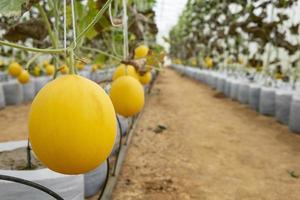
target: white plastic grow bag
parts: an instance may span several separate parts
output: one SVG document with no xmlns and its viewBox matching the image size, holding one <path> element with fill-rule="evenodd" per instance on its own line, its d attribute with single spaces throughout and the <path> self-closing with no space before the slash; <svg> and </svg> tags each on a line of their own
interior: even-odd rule
<svg viewBox="0 0 300 200">
<path fill-rule="evenodd" d="M 23 90 L 23 101 L 25 102 L 29 102 L 33 100 L 35 96 L 35 83 L 32 81 L 31 81 L 27 83 L 23 85 L 22 84 Z"/>
<path fill-rule="evenodd" d="M 90 71 L 84 70 L 80 71 L 79 71 L 78 75 L 79 73 L 79 75 L 84 77 L 88 79 L 91 79 L 91 75 Z"/>
<path fill-rule="evenodd" d="M 47 77 L 43 76 L 45 77 L 39 77 L 35 79 L 34 78 L 35 90 L 35 94 L 37 94 L 40 90 L 42 88 L 51 80 L 51 77 Z"/>
<path fill-rule="evenodd" d="M 293 132 L 300 133 L 300 94 L 298 93 L 293 96 L 290 110 L 289 121 L 289 127 Z"/>
<path fill-rule="evenodd" d="M 239 85 L 240 84 L 239 81 L 235 81 L 235 80 L 231 82 L 230 87 L 230 97 L 232 100 L 236 100 L 238 99 L 238 95 Z"/>
<path fill-rule="evenodd" d="M 256 84 L 250 84 L 249 93 L 249 98 L 248 103 L 249 101 L 249 106 L 253 109 L 257 111 L 259 111 L 260 97 L 261 86 L 260 86 Z"/>
<path fill-rule="evenodd" d="M 248 104 L 249 102 L 249 94 L 250 88 L 249 84 L 245 82 L 241 82 L 239 85 L 238 90 L 238 101 L 243 104 Z"/>
<path fill-rule="evenodd" d="M 44 169 L 30 170 L 26 170 L 21 171 L 17 170 L 0 170 L 0 174 L 5 175 L 12 176 L 20 178 L 40 184 L 50 189 L 62 197 L 67 200 L 82 200 L 84 197 L 84 182 L 83 175 L 79 175 L 73 176 L 60 174 L 46 168 Z M 52 198 L 47 194 L 34 188 L 16 183 L 0 180 L 0 200 L 14 200 L 18 199 L 27 200 L 48 200 Z M 10 151 L 16 148 L 25 147 L 28 141 L 19 141 L 17 142 L 12 142 L 0 143 L 0 151 Z"/>
<path fill-rule="evenodd" d="M 219 93 L 220 92 L 224 93 L 225 87 L 225 77 L 221 75 L 219 77 L 218 75 L 217 81 L 217 85 L 216 89 Z"/>
<path fill-rule="evenodd" d="M 101 188 L 103 188 L 107 173 L 107 163 L 105 162 L 98 167 L 94 170 L 88 173 L 84 174 L 84 195 L 86 199 L 95 195 L 99 192 Z"/>
<path fill-rule="evenodd" d="M 212 74 L 212 80 L 211 78 L 212 83 L 211 81 L 211 87 L 214 89 L 218 88 L 217 87 L 217 82 L 218 78 L 217 74 Z"/>
<path fill-rule="evenodd" d="M 231 85 L 232 80 L 227 77 L 225 80 L 225 85 L 224 92 L 225 96 L 230 97 L 230 93 Z"/>
<path fill-rule="evenodd" d="M 4 108 L 6 104 L 5 102 L 5 98 L 3 88 L 2 83 L 0 83 L 0 109 Z"/>
<path fill-rule="evenodd" d="M 275 100 L 276 104 L 276 110 L 275 108 L 276 114 L 276 116 L 275 114 L 277 121 L 278 121 L 284 124 L 288 124 L 289 122 L 289 118 L 291 105 L 293 93 L 293 91 L 289 90 L 277 90 L 276 92 L 276 96 Z"/>
<path fill-rule="evenodd" d="M 261 114 L 269 116 L 275 116 L 275 95 L 275 89 L 273 88 L 262 87 L 261 90 L 260 96 L 259 111 Z"/>
<path fill-rule="evenodd" d="M 5 101 L 6 105 L 17 105 L 22 103 L 23 101 L 23 89 L 21 84 L 20 84 L 15 80 L 11 80 L 6 82 L 5 83 L 4 81 L 2 85 L 5 98 Z"/>
<path fill-rule="evenodd" d="M 0 72 L 0 82 L 2 82 L 6 80 L 7 78 L 7 73 L 3 72 Z"/>
</svg>

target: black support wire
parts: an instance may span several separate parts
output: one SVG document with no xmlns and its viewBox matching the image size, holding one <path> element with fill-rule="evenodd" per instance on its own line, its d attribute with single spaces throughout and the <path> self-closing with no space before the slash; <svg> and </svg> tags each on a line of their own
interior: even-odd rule
<svg viewBox="0 0 300 200">
<path fill-rule="evenodd" d="M 63 198 L 56 193 L 51 190 L 48 188 L 39 184 L 23 179 L 15 177 L 4 175 L 0 175 L 0 180 L 3 180 L 17 183 L 29 186 L 30 187 L 37 189 L 51 196 L 57 200 L 64 200 Z"/>
<path fill-rule="evenodd" d="M 101 200 L 107 185 L 110 175 L 110 169 L 109 158 L 107 158 L 106 162 L 107 166 L 107 170 L 106 177 L 103 188 L 102 189 L 98 198 L 98 200 Z"/>
<path fill-rule="evenodd" d="M 115 176 L 117 166 L 118 158 L 119 160 L 119 155 L 121 150 L 122 144 L 122 136 L 123 132 L 120 120 L 118 116 L 116 116 L 118 124 L 120 134 L 119 143 L 118 149 L 116 157 L 115 163 L 113 167 L 112 176 Z"/>
</svg>

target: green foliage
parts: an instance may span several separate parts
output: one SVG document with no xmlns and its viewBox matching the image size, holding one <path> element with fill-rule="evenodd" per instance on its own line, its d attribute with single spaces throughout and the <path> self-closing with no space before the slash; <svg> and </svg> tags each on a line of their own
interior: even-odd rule
<svg viewBox="0 0 300 200">
<path fill-rule="evenodd" d="M 28 5 L 30 0 L 1 0 L 0 3 L 0 15 L 11 17 L 9 16 L 17 16 L 21 15 L 22 11 L 22 7 L 27 7 L 27 3 Z"/>
</svg>

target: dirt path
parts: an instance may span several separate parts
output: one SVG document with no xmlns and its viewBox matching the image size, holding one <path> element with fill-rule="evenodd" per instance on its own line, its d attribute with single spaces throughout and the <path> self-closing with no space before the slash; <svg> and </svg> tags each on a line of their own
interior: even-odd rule
<svg viewBox="0 0 300 200">
<path fill-rule="evenodd" d="M 28 132 L 27 123 L 30 106 L 30 103 L 26 103 L 28 104 L 24 104 L 16 106 L 8 106 L 1 110 L 0 111 L 0 142 L 11 141 L 27 139 L 28 137 Z"/>
<path fill-rule="evenodd" d="M 149 200 L 183 200 L 187 199 L 212 200 L 300 200 L 300 176 L 300 158 L 300 136 L 290 133 L 286 126 L 281 125 L 273 119 L 259 115 L 245 106 L 227 99 L 218 98 L 217 94 L 206 86 L 181 76 L 170 70 L 166 70 L 159 78 L 147 103 L 142 117 L 135 133 L 113 196 L 113 200 Z M 160 129 L 156 128 L 159 124 L 168 127 L 163 132 L 157 133 Z"/>
</svg>

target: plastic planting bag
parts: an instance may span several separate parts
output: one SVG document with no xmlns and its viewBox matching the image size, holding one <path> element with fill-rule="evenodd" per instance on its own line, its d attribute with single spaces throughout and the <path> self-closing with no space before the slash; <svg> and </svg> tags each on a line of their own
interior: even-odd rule
<svg viewBox="0 0 300 200">
<path fill-rule="evenodd" d="M 225 86 L 225 78 L 221 76 L 217 78 L 217 91 L 220 92 L 224 93 L 224 92 L 225 88 L 224 90 Z"/>
<path fill-rule="evenodd" d="M 243 104 L 248 104 L 249 102 L 249 92 L 250 88 L 248 83 L 240 83 L 238 90 L 238 101 Z"/>
<path fill-rule="evenodd" d="M 51 80 L 51 77 L 39 77 L 35 79 L 34 78 L 35 90 L 35 94 L 37 94 L 40 90 L 42 88 Z"/>
<path fill-rule="evenodd" d="M 205 81 L 207 84 L 208 85 L 211 87 L 212 87 L 212 76 L 210 72 L 207 72 L 205 79 Z"/>
<path fill-rule="evenodd" d="M 3 88 L 2 83 L 0 83 L 0 109 L 4 108 L 6 104 L 5 102 L 5 98 Z"/>
<path fill-rule="evenodd" d="M 6 80 L 7 78 L 7 73 L 3 72 L 0 72 L 0 82 L 2 82 Z"/>
<path fill-rule="evenodd" d="M 225 87 L 224 92 L 225 96 L 230 97 L 231 82 L 231 80 L 230 79 L 226 79 L 225 83 Z"/>
<path fill-rule="evenodd" d="M 22 84 L 23 90 L 23 98 L 24 102 L 29 102 L 33 100 L 35 96 L 35 83 L 32 81 L 31 81 L 27 83 L 23 85 Z"/>
<path fill-rule="evenodd" d="M 284 124 L 288 124 L 289 122 L 289 118 L 291 105 L 293 93 L 292 91 L 278 90 L 276 93 L 276 119 L 280 122 Z"/>
<path fill-rule="evenodd" d="M 6 105 L 17 105 L 22 103 L 23 101 L 23 89 L 21 84 L 20 84 L 15 80 L 11 80 L 6 82 L 5 83 L 4 81 L 2 85 L 5 98 Z"/>
<path fill-rule="evenodd" d="M 230 85 L 230 98 L 233 100 L 237 100 L 238 97 L 239 83 L 238 81 L 232 81 Z"/>
<path fill-rule="evenodd" d="M 261 88 L 260 86 L 255 84 L 251 84 L 249 90 L 249 106 L 253 109 L 257 111 L 259 111 L 260 94 Z"/>
<path fill-rule="evenodd" d="M 88 79 L 91 79 L 91 75 L 90 71 L 84 70 L 83 70 L 79 72 L 79 76 L 80 75 Z"/>
<path fill-rule="evenodd" d="M 294 94 L 292 101 L 290 111 L 289 122 L 289 126 L 290 130 L 291 130 L 297 133 L 300 133 L 300 94 L 296 94 L 295 96 Z"/>
<path fill-rule="evenodd" d="M 218 79 L 217 75 L 213 75 L 212 78 L 212 83 L 211 87 L 214 89 L 218 88 L 217 87 L 217 83 Z"/>
<path fill-rule="evenodd" d="M 264 115 L 271 116 L 275 116 L 275 95 L 275 90 L 276 89 L 272 88 L 263 87 L 261 90 L 260 97 L 259 112 Z"/>
<path fill-rule="evenodd" d="M 106 179 L 107 169 L 107 163 L 105 162 L 98 167 L 94 170 L 88 173 L 84 174 L 84 195 L 86 199 L 95 195 L 101 190 L 104 185 L 105 179 Z"/>
<path fill-rule="evenodd" d="M 83 175 L 64 175 L 50 170 L 46 168 L 41 169 L 29 170 L 0 170 L 0 175 L 6 175 L 20 178 L 40 184 L 48 188 L 59 195 L 66 200 L 83 200 L 84 196 L 84 180 Z M 45 200 L 54 199 L 47 194 L 41 191 L 31 187 L 17 183 L 0 180 L 0 200 L 14 200 L 18 199 L 27 200 Z M 26 141 L 12 142 L 0 143 L 0 151 L 10 151 L 22 147 L 26 147 L 27 143 L 27 139 Z"/>
</svg>

